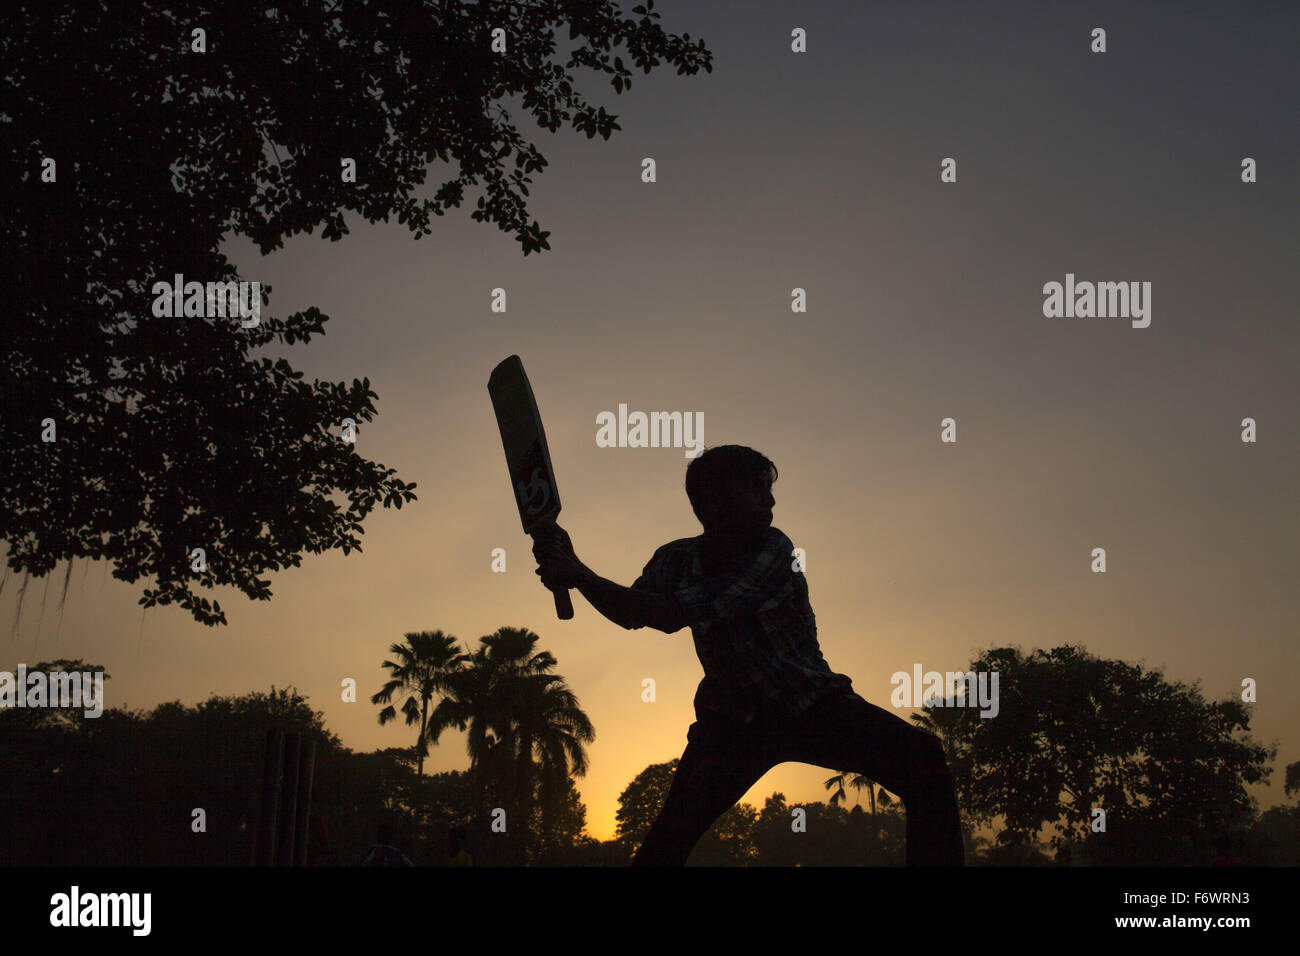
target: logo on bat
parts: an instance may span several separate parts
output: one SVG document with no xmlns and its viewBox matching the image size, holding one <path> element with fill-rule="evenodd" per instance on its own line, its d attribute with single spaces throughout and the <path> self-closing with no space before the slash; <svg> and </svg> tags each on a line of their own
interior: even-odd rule
<svg viewBox="0 0 1300 956">
<path fill-rule="evenodd" d="M 539 466 L 533 470 L 531 478 L 527 484 L 521 479 L 517 485 L 518 500 L 528 515 L 535 515 L 541 513 L 545 509 L 552 499 L 552 493 L 550 484 L 543 475 L 543 469 Z M 540 502 L 533 504 L 533 500 L 540 494 L 541 498 Z"/>
</svg>

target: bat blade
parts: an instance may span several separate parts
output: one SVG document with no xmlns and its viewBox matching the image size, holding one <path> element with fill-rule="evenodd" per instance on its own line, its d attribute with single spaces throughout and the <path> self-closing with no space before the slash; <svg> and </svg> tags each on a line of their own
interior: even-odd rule
<svg viewBox="0 0 1300 956">
<path fill-rule="evenodd" d="M 543 526 L 555 523 L 561 508 L 560 499 L 539 410 L 528 378 L 518 355 L 511 355 L 496 366 L 490 375 L 488 389 L 492 400 L 508 468 L 512 488 L 524 532 L 532 535 Z M 558 616 L 564 621 L 573 617 L 572 605 L 567 589 L 555 589 L 554 594 Z"/>
</svg>

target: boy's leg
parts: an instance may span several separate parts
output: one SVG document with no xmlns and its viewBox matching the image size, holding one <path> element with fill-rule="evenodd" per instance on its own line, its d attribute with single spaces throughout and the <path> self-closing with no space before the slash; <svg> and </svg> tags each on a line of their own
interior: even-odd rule
<svg viewBox="0 0 1300 956">
<path fill-rule="evenodd" d="M 853 693 L 830 697 L 790 722 L 783 738 L 779 761 L 799 761 L 866 776 L 902 798 L 906 809 L 907 865 L 963 865 L 964 853 L 956 795 L 948 762 L 938 739 Z"/>
<path fill-rule="evenodd" d="M 699 840 L 719 816 L 736 803 L 775 762 L 771 755 L 771 739 L 751 734 L 747 725 L 721 720 L 695 721 L 688 730 L 688 744 L 680 760 L 663 808 L 631 861 L 631 866 L 682 866 Z"/>
</svg>

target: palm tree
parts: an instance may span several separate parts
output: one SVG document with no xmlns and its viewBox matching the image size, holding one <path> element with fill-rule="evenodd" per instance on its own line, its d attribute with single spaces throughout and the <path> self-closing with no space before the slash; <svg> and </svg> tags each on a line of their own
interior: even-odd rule
<svg viewBox="0 0 1300 956">
<path fill-rule="evenodd" d="M 381 726 L 395 719 L 397 710 L 390 704 L 395 693 L 409 693 L 401 708 L 408 725 L 418 725 L 419 731 L 414 751 L 417 761 L 417 774 L 422 776 L 424 759 L 431 743 L 436 743 L 441 729 L 430 720 L 429 703 L 434 695 L 447 693 L 458 673 L 469 659 L 461 650 L 455 638 L 439 630 L 406 633 L 406 644 L 391 644 L 390 651 L 397 661 L 385 660 L 382 665 L 390 671 L 390 678 L 371 699 L 372 704 L 387 703 L 377 716 Z"/>
<path fill-rule="evenodd" d="M 840 771 L 835 775 L 827 779 L 824 783 L 824 787 L 829 790 L 833 787 L 836 788 L 828 800 L 829 805 L 836 806 L 842 803 L 846 798 L 846 785 L 852 773 L 846 771 Z"/>
<path fill-rule="evenodd" d="M 489 709 L 502 697 L 496 690 L 499 681 L 487 665 L 481 650 L 470 657 L 465 667 L 451 679 L 448 690 L 430 717 L 431 733 L 436 736 L 449 726 L 467 732 L 466 748 L 471 759 L 469 774 L 478 805 L 475 820 L 486 820 L 492 781 L 503 779 L 502 757 L 506 755 L 506 749 L 497 738 L 506 722 L 502 714 Z"/>
<path fill-rule="evenodd" d="M 438 706 L 430 722 L 439 729 L 452 725 L 467 731 L 467 747 L 483 810 L 492 791 L 502 795 L 511 807 L 511 830 L 518 833 L 516 861 L 526 860 L 534 792 L 540 792 L 542 813 L 548 813 L 563 793 L 567 774 L 586 775 L 587 759 L 584 744 L 594 739 L 593 726 L 560 676 L 550 672 L 558 662 L 548 651 L 536 651 L 540 636 L 526 629 L 504 627 L 482 639 L 464 671 L 453 680 L 449 693 Z"/>
<path fill-rule="evenodd" d="M 917 727 L 940 738 L 946 752 L 952 757 L 950 744 L 963 723 L 964 713 L 952 706 L 940 706 L 927 705 L 921 713 L 913 713 L 910 718 Z"/>
<path fill-rule="evenodd" d="M 825 781 L 824 786 L 828 790 L 835 786 L 835 791 L 827 801 L 832 805 L 837 805 L 846 799 L 846 786 L 852 786 L 860 793 L 863 788 L 868 789 L 872 815 L 876 814 L 878 798 L 876 789 L 878 784 L 866 776 L 845 771 L 841 771 Z M 886 790 L 882 787 L 879 792 L 879 806 L 884 807 L 890 806 L 892 802 Z"/>
<path fill-rule="evenodd" d="M 520 691 L 516 696 L 516 729 L 513 749 L 518 768 L 516 777 L 519 794 L 530 804 L 535 780 L 543 832 L 549 832 L 548 822 L 563 800 L 566 781 L 571 771 L 574 776 L 585 776 L 588 766 L 584 744 L 594 739 L 594 731 L 590 720 L 580 708 L 578 700 L 559 675 L 536 674 L 520 678 Z"/>
</svg>

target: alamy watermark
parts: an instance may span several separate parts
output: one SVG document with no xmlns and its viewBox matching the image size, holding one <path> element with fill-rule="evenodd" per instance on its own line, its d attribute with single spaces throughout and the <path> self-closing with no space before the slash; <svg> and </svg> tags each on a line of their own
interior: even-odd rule
<svg viewBox="0 0 1300 956">
<path fill-rule="evenodd" d="M 19 664 L 16 673 L 0 670 L 0 708 L 53 708 L 82 709 L 86 718 L 99 718 L 103 711 L 104 671 L 55 671 L 47 673 L 42 671 L 28 671 L 25 665 Z"/>
<path fill-rule="evenodd" d="M 891 685 L 895 687 L 891 695 L 891 705 L 897 708 L 910 707 L 979 707 L 981 718 L 995 718 L 999 712 L 998 693 L 999 672 L 923 672 L 921 664 L 915 664 L 912 673 L 901 671 L 892 674 Z"/>
<path fill-rule="evenodd" d="M 1129 318 L 1133 328 L 1147 328 L 1151 322 L 1151 281 L 1104 281 L 1100 282 L 1084 281 L 1076 282 L 1074 273 L 1066 273 L 1066 284 L 1054 281 L 1046 283 L 1042 289 L 1044 297 L 1043 315 L 1050 318 L 1067 317 Z"/>
<path fill-rule="evenodd" d="M 251 328 L 260 324 L 261 291 L 259 282 L 230 281 L 201 283 L 197 281 L 185 282 L 183 274 L 175 274 L 173 284 L 162 281 L 155 282 L 151 291 L 155 297 L 152 309 L 154 317 L 239 317 L 243 328 Z"/>
<path fill-rule="evenodd" d="M 68 893 L 56 893 L 51 898 L 50 926 L 61 928 L 90 927 L 123 927 L 132 929 L 134 936 L 148 936 L 151 931 L 151 892 L 100 893 L 82 892 L 78 885 L 72 885 Z"/>
<path fill-rule="evenodd" d="M 626 403 L 619 403 L 617 417 L 613 411 L 603 411 L 597 414 L 596 423 L 599 427 L 596 436 L 597 447 L 679 447 L 687 449 L 684 457 L 696 458 L 703 452 L 703 412 L 654 411 L 648 414 L 639 410 L 628 413 Z"/>
</svg>

